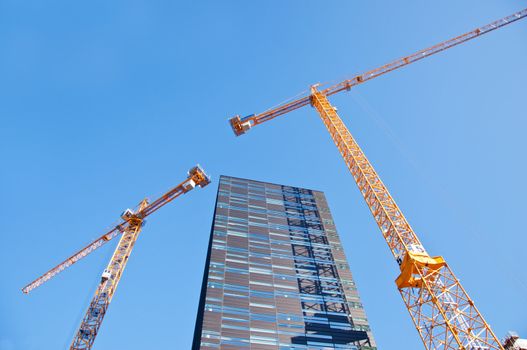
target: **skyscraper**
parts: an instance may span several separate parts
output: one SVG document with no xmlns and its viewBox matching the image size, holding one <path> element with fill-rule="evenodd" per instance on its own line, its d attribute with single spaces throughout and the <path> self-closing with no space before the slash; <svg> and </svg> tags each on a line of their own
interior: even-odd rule
<svg viewBox="0 0 527 350">
<path fill-rule="evenodd" d="M 318 349 L 377 349 L 323 192 L 232 177 L 221 176 L 217 197 L 192 349 Z"/>
</svg>

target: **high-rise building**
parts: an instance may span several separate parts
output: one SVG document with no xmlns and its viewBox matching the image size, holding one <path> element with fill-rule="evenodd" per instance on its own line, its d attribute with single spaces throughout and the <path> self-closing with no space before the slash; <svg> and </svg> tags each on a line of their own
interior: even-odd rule
<svg viewBox="0 0 527 350">
<path fill-rule="evenodd" d="M 342 349 L 376 349 L 374 340 L 324 195 L 318 191 L 225 176 L 221 176 L 218 190 L 193 343 L 193 349 Z"/>
</svg>

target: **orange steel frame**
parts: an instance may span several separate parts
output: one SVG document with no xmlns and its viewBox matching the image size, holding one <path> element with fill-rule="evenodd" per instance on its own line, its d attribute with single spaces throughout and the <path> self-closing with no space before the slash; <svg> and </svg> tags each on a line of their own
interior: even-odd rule
<svg viewBox="0 0 527 350">
<path fill-rule="evenodd" d="M 521 19 L 527 17 L 527 8 L 511 15 L 459 36 L 344 81 L 338 84 L 319 91 L 316 85 L 311 88 L 310 94 L 257 115 L 250 115 L 244 118 L 237 115 L 229 120 L 234 133 L 238 136 L 244 134 L 254 126 L 307 105 L 315 107 L 341 154 L 402 272 L 395 282 L 426 349 L 477 350 L 504 349 L 499 341 L 443 258 L 429 256 L 380 178 L 326 97 L 345 90 L 391 71 L 450 48 Z"/>
<path fill-rule="evenodd" d="M 82 259 L 111 240 L 115 238 L 126 231 L 129 224 L 128 220 L 123 220 L 107 232 L 62 262 L 34 280 L 21 289 L 23 293 L 28 294 L 75 263 Z M 184 181 L 145 207 L 137 213 L 143 219 L 171 201 L 190 190 L 184 186 L 190 179 L 202 188 L 211 181 L 199 165 L 189 170 L 189 177 Z"/>
<path fill-rule="evenodd" d="M 422 265 L 412 258 L 412 254 L 428 257 L 424 248 L 385 186 L 353 137 L 329 102 L 326 95 L 313 89 L 312 105 L 316 109 L 340 152 L 381 231 L 394 257 L 404 266 L 414 267 L 403 288 L 398 288 L 427 350 L 428 349 L 503 349 L 495 335 L 446 263 L 440 258 L 435 258 L 430 265 L 437 261 L 440 267 Z M 408 262 L 403 263 L 403 258 Z"/>
<path fill-rule="evenodd" d="M 110 240 L 122 233 L 121 238 L 108 265 L 103 274 L 101 280 L 70 347 L 70 350 L 84 350 L 92 348 L 105 315 L 124 271 L 130 255 L 144 223 L 145 218 L 180 196 L 192 190 L 195 186 L 204 187 L 210 183 L 210 179 L 199 165 L 189 169 L 188 178 L 149 204 L 146 198 L 140 203 L 136 211 L 128 210 L 123 213 L 121 222 L 111 230 L 38 278 L 26 286 L 21 290 L 26 294 L 38 287 L 71 265 L 89 254 Z"/>
<path fill-rule="evenodd" d="M 348 91 L 353 87 L 397 69 L 418 61 L 488 33 L 512 23 L 527 17 L 527 8 L 515 13 L 456 37 L 396 60 L 377 68 L 357 75 L 350 79 L 345 80 L 337 84 L 321 90 L 327 97 L 343 91 Z M 244 133 L 251 127 L 285 114 L 304 106 L 310 105 L 312 96 L 308 95 L 256 115 L 250 115 L 244 118 L 237 116 L 230 119 L 231 126 L 236 134 L 240 135 Z"/>
<path fill-rule="evenodd" d="M 136 217 L 129 219 L 129 224 L 121 237 L 108 266 L 105 271 L 109 275 L 102 278 L 86 313 L 70 347 L 71 350 L 91 349 L 110 303 L 112 299 L 135 243 L 138 237 L 142 227 L 143 219 Z M 140 204 L 140 210 L 144 209 L 147 204 L 146 200 Z"/>
</svg>

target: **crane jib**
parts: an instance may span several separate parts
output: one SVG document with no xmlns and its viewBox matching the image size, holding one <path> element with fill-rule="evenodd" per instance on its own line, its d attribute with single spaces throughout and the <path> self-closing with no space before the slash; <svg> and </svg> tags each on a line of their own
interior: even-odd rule
<svg viewBox="0 0 527 350">
<path fill-rule="evenodd" d="M 527 8 L 461 35 L 448 40 L 405 57 L 396 60 L 377 68 L 357 75 L 350 79 L 345 80 L 339 83 L 324 89 L 319 91 L 328 96 L 344 91 L 348 91 L 353 87 L 397 69 L 401 68 L 425 58 L 448 49 L 519 20 L 527 17 Z M 311 104 L 311 96 L 308 95 L 258 114 L 254 114 L 243 118 L 239 116 L 232 117 L 229 121 L 234 132 L 238 136 L 244 134 L 252 127 L 305 106 Z"/>
</svg>

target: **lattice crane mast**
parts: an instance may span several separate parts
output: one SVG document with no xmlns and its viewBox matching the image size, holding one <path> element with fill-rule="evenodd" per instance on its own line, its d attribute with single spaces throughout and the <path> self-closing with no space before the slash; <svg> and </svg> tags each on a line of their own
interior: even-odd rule
<svg viewBox="0 0 527 350">
<path fill-rule="evenodd" d="M 259 114 L 242 118 L 238 115 L 229 120 L 234 133 L 238 136 L 244 134 L 252 127 L 309 104 L 316 109 L 340 152 L 402 272 L 396 280 L 396 284 L 426 349 L 477 350 L 504 349 L 446 262 L 442 257 L 431 257 L 424 248 L 417 236 L 367 158 L 328 100 L 328 96 L 338 93 L 394 70 L 482 35 L 516 21 L 527 17 L 527 8 L 516 13 L 454 38 L 359 75 L 324 89 L 319 89 L 318 84 L 311 87 L 310 94 Z"/>
<path fill-rule="evenodd" d="M 102 274 L 101 280 L 93 297 L 80 326 L 71 345 L 69 350 L 80 350 L 91 349 L 108 308 L 142 227 L 145 222 L 145 218 L 173 200 L 198 186 L 202 188 L 210 183 L 210 179 L 199 165 L 189 169 L 188 178 L 151 203 L 146 198 L 139 204 L 136 210 L 127 209 L 122 213 L 120 223 L 99 238 L 82 249 L 23 288 L 23 293 L 28 293 L 92 252 L 120 234 L 122 235 L 111 259 L 107 267 Z"/>
</svg>

